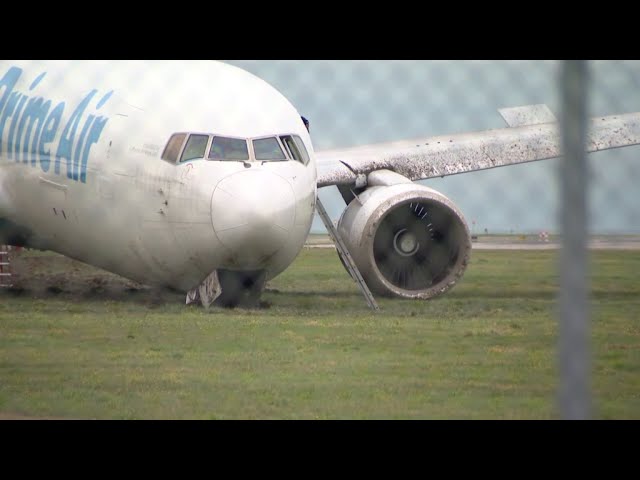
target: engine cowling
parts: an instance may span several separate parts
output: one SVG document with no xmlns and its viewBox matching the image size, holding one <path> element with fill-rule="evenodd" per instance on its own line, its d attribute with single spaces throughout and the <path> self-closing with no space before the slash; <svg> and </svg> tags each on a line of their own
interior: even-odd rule
<svg viewBox="0 0 640 480">
<path fill-rule="evenodd" d="M 471 241 L 469 230 L 463 215 L 451 200 L 439 192 L 419 184 L 415 184 L 393 172 L 376 172 L 377 176 L 370 176 L 369 188 L 351 202 L 340 218 L 338 229 L 363 277 L 372 291 L 380 295 L 428 299 L 444 293 L 454 286 L 463 275 L 470 257 Z"/>
</svg>

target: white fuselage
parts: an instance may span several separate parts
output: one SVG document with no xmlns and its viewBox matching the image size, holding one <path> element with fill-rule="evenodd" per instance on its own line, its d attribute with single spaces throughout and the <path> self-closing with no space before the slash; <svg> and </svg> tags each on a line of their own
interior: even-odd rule
<svg viewBox="0 0 640 480">
<path fill-rule="evenodd" d="M 311 140 L 298 112 L 283 96 L 262 80 L 242 70 L 218 62 L 57 61 L 1 61 L 0 72 L 0 217 L 31 232 L 33 246 L 49 249 L 143 283 L 166 285 L 186 291 L 196 286 L 215 269 L 266 271 L 268 280 L 286 269 L 299 253 L 310 230 L 316 199 L 316 167 Z M 176 164 L 160 158 L 171 135 L 180 132 L 249 139 L 280 135 L 296 135 L 303 141 L 310 159 L 307 165 L 294 161 L 215 161 L 204 157 Z"/>
</svg>

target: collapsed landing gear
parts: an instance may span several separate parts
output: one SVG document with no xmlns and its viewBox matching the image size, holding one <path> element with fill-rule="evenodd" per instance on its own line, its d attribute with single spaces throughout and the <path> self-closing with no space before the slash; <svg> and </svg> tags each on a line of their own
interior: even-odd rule
<svg viewBox="0 0 640 480">
<path fill-rule="evenodd" d="M 260 296 L 264 288 L 266 281 L 266 270 L 249 272 L 245 271 L 238 271 L 218 270 L 218 277 L 222 291 L 219 297 L 215 300 L 214 304 L 221 307 L 230 308 L 240 307 L 245 308 L 255 308 L 259 307 L 260 301 Z"/>
<path fill-rule="evenodd" d="M 206 309 L 212 304 L 226 308 L 258 308 L 260 304 L 260 297 L 266 282 L 266 271 L 242 271 L 216 270 L 205 279 L 201 285 L 190 291 L 187 295 L 186 303 L 190 304 L 199 301 Z"/>
</svg>

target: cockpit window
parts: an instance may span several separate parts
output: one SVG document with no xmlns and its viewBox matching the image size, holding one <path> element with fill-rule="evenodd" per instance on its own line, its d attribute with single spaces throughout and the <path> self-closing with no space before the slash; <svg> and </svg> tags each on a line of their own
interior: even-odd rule
<svg viewBox="0 0 640 480">
<path fill-rule="evenodd" d="M 286 135 L 288 136 L 281 136 L 280 138 L 290 154 L 293 159 L 307 165 L 309 161 L 308 153 L 305 147 L 303 142 L 300 137 L 296 136 Z"/>
<path fill-rule="evenodd" d="M 293 138 L 295 143 L 298 148 L 298 151 L 301 155 L 303 164 L 306 165 L 309 163 L 310 159 L 304 143 L 300 137 L 294 135 Z"/>
<path fill-rule="evenodd" d="M 189 138 L 185 147 L 181 158 L 181 162 L 185 162 L 187 161 L 205 157 L 206 148 L 208 143 L 209 137 L 208 135 L 201 135 L 191 134 Z"/>
<path fill-rule="evenodd" d="M 198 159 L 203 159 L 229 161 L 281 161 L 294 160 L 308 166 L 310 158 L 302 139 L 296 135 L 281 135 L 270 137 L 250 139 L 217 136 L 213 134 L 199 133 L 175 133 L 170 138 L 162 154 L 162 159 L 175 164 L 183 163 Z M 251 153 L 249 147 L 249 140 L 252 146 Z"/>
<path fill-rule="evenodd" d="M 240 161 L 249 160 L 249 154 L 246 140 L 240 139 L 214 136 L 208 159 L 219 160 Z"/>
<path fill-rule="evenodd" d="M 162 159 L 172 163 L 176 163 L 181 149 L 185 139 L 187 135 L 184 133 L 179 133 L 172 135 L 162 155 Z"/>
<path fill-rule="evenodd" d="M 256 160 L 261 161 L 282 161 L 287 159 L 276 137 L 271 137 L 255 140 L 253 140 L 253 146 Z"/>
</svg>

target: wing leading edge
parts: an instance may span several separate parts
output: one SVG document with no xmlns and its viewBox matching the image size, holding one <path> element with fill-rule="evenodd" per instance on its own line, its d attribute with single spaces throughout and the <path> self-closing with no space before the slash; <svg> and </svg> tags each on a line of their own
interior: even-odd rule
<svg viewBox="0 0 640 480">
<path fill-rule="evenodd" d="M 561 156 L 561 148 L 557 122 L 539 123 L 540 115 L 534 118 L 516 121 L 504 117 L 508 124 L 519 126 L 474 133 L 468 133 L 377 144 L 315 153 L 318 163 L 318 187 L 362 183 L 368 173 L 383 169 L 392 170 L 414 181 L 554 158 Z M 586 151 L 591 152 L 640 144 L 640 112 L 591 118 Z"/>
</svg>

